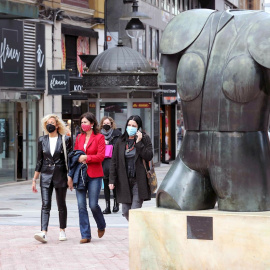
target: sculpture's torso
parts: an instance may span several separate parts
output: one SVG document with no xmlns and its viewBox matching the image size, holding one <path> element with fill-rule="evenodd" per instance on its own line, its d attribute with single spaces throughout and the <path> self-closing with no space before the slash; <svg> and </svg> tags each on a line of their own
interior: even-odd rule
<svg viewBox="0 0 270 270">
<path fill-rule="evenodd" d="M 163 34 L 161 45 L 162 56 L 160 76 L 164 83 L 177 83 L 177 88 L 180 95 L 186 133 L 177 159 L 159 188 L 157 199 L 157 206 L 186 210 L 193 210 L 214 208 L 217 196 L 219 209 L 231 211 L 261 211 L 270 210 L 270 146 L 267 132 L 269 120 L 270 104 L 270 53 L 270 15 L 264 12 L 256 11 L 243 11 L 221 12 L 206 10 L 192 10 L 179 15 L 167 26 Z"/>
<path fill-rule="evenodd" d="M 268 120 L 270 104 L 266 79 L 264 76 L 265 68 L 260 66 L 252 57 L 249 52 L 247 41 L 252 27 L 256 22 L 262 16 L 261 12 L 244 13 L 238 12 L 231 17 L 229 13 L 215 12 L 208 19 L 202 31 L 198 37 L 190 47 L 184 51 L 179 63 L 177 73 L 177 84 L 182 103 L 185 126 L 186 130 L 223 131 L 266 131 L 268 127 Z"/>
</svg>

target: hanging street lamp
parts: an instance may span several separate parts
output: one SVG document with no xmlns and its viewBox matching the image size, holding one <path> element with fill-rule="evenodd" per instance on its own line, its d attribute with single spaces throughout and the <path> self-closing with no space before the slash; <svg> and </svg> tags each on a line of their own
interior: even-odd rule
<svg viewBox="0 0 270 270">
<path fill-rule="evenodd" d="M 143 13 L 138 11 L 138 1 L 134 0 L 124 0 L 124 4 L 127 3 L 133 3 L 132 6 L 132 12 L 131 12 L 120 18 L 120 20 L 129 20 L 129 22 L 127 24 L 125 29 L 128 36 L 135 39 L 143 35 L 145 28 L 143 24 L 140 19 L 151 19 L 150 17 Z"/>
</svg>

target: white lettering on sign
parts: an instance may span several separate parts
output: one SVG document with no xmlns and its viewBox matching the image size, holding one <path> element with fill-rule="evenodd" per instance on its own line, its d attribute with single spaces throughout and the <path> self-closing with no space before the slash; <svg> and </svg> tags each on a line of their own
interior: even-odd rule
<svg viewBox="0 0 270 270">
<path fill-rule="evenodd" d="M 38 62 L 40 69 L 43 65 L 44 59 L 44 55 L 41 49 L 40 48 L 41 45 L 38 45 L 37 56 L 37 64 Z"/>
<path fill-rule="evenodd" d="M 56 78 L 52 78 L 50 82 L 50 86 L 52 90 L 55 86 L 66 86 L 67 84 L 67 82 L 65 81 L 57 80 Z"/>
<path fill-rule="evenodd" d="M 3 67 L 3 63 L 6 63 L 7 59 L 11 59 L 11 60 L 15 59 L 15 60 L 18 64 L 20 57 L 20 52 L 17 50 L 13 48 L 10 48 L 8 44 L 6 44 L 6 39 L 5 37 L 3 42 L 1 42 L 0 53 L 0 69 L 4 68 Z"/>
<path fill-rule="evenodd" d="M 82 91 L 82 85 L 74 85 L 74 86 L 73 90 L 76 91 Z"/>
</svg>

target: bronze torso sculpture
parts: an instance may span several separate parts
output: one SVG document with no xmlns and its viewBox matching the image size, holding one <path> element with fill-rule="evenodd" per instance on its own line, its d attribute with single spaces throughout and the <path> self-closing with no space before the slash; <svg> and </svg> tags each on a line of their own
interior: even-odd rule
<svg viewBox="0 0 270 270">
<path fill-rule="evenodd" d="M 159 73 L 160 83 L 177 83 L 177 88 L 180 95 L 186 133 L 178 156 L 162 183 L 157 194 L 157 206 L 182 210 L 190 210 L 209 209 L 213 208 L 218 198 L 218 206 L 220 210 L 235 211 L 263 211 L 270 210 L 270 147 L 267 133 L 269 120 L 270 104 L 270 14 L 260 11 L 230 11 L 220 12 L 212 10 L 201 9 L 188 11 L 180 14 L 170 22 L 164 32 L 161 43 L 161 67 Z"/>
</svg>

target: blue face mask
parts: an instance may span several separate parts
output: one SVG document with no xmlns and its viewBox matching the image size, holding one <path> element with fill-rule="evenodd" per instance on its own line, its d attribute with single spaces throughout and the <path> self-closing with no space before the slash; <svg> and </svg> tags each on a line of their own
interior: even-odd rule
<svg viewBox="0 0 270 270">
<path fill-rule="evenodd" d="M 136 134 L 137 130 L 137 128 L 135 128 L 137 127 L 127 126 L 126 130 L 129 136 L 134 136 Z"/>
</svg>

